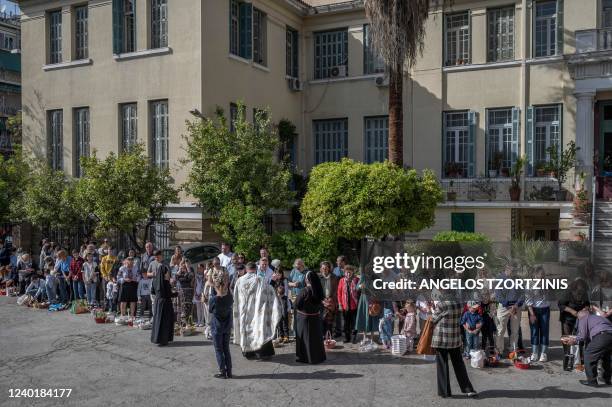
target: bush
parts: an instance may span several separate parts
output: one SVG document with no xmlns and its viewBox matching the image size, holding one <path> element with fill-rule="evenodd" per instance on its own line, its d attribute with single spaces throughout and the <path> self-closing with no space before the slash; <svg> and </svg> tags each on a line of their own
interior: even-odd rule
<svg viewBox="0 0 612 407">
<path fill-rule="evenodd" d="M 485 235 L 481 233 L 464 232 L 452 231 L 445 231 L 437 233 L 432 240 L 435 242 L 490 242 L 490 239 Z"/>
<path fill-rule="evenodd" d="M 293 263 L 296 258 L 302 258 L 309 269 L 314 271 L 318 271 L 320 262 L 326 260 L 333 260 L 337 252 L 336 242 L 331 239 L 322 238 L 310 235 L 303 231 L 295 231 L 293 232 L 280 232 L 273 235 L 271 240 L 270 251 L 273 258 L 280 259 L 284 268 L 289 269 L 292 267 Z"/>
</svg>

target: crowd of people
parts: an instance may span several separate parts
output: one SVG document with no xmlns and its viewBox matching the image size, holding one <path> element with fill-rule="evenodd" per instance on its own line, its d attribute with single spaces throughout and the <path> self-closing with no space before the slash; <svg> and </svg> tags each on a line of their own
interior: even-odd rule
<svg viewBox="0 0 612 407">
<path fill-rule="evenodd" d="M 218 378 L 232 378 L 232 368 L 229 344 L 232 338 L 247 359 L 270 358 L 275 347 L 295 340 L 296 361 L 315 364 L 326 361 L 325 339 L 342 338 L 347 343 L 377 342 L 383 350 L 391 350 L 394 335 L 406 337 L 406 353 L 413 352 L 429 320 L 433 327 L 432 346 L 436 352 L 439 396 L 451 396 L 448 368 L 450 358 L 462 391 L 470 396 L 476 395 L 467 375 L 463 359 L 469 359 L 476 351 L 485 350 L 504 357 L 523 348 L 520 318 L 527 311 L 530 330 L 531 362 L 547 363 L 548 353 L 551 308 L 556 305 L 559 309 L 565 357 L 564 370 L 571 370 L 582 364 L 587 377 L 583 384 L 597 385 L 598 362 L 603 366 L 603 383 L 611 384 L 610 355 L 612 347 L 612 311 L 603 309 L 589 299 L 589 287 L 585 279 L 575 279 L 563 300 L 552 305 L 541 290 L 525 292 L 514 289 L 480 293 L 478 299 L 463 302 L 450 298 L 419 297 L 403 301 L 379 301 L 367 296 L 365 276 L 343 256 L 337 257 L 335 266 L 328 261 L 321 261 L 318 271 L 309 270 L 302 259 L 296 259 L 290 270 L 273 258 L 265 247 L 261 248 L 257 259 L 247 260 L 243 254 L 232 253 L 230 245 L 222 244 L 220 254 L 210 261 L 192 265 L 178 245 L 168 263 L 149 241 L 143 253 L 132 250 L 116 252 L 107 239 L 99 245 L 89 242 L 72 251 L 44 239 L 36 262 L 31 254 L 0 243 L 0 286 L 17 295 L 30 295 L 36 302 L 67 305 L 76 300 L 85 301 L 92 308 L 101 308 L 122 317 L 151 320 L 151 342 L 163 346 L 172 341 L 177 327 L 189 325 L 202 328 L 205 336 L 213 341 L 219 368 Z M 509 262 L 504 269 L 501 278 L 513 278 L 519 265 Z M 544 268 L 533 269 L 534 276 L 544 277 Z M 396 278 L 387 271 L 386 279 Z"/>
</svg>

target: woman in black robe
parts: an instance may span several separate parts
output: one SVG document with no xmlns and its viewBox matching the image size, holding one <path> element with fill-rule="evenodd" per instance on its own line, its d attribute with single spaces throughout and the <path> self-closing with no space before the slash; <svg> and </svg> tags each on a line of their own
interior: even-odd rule
<svg viewBox="0 0 612 407">
<path fill-rule="evenodd" d="M 296 361 L 304 363 L 317 364 L 326 360 L 326 356 L 323 341 L 322 327 L 320 315 L 321 305 L 323 297 L 323 291 L 320 279 L 316 273 L 308 272 L 305 279 L 306 286 L 297 296 L 295 305 L 296 309 Z"/>
<path fill-rule="evenodd" d="M 156 296 L 154 310 L 155 310 L 151 334 L 151 342 L 163 347 L 173 340 L 175 318 L 171 299 L 172 295 L 170 281 L 170 273 L 168 268 L 164 264 L 156 274 L 153 281 L 153 289 Z"/>
</svg>

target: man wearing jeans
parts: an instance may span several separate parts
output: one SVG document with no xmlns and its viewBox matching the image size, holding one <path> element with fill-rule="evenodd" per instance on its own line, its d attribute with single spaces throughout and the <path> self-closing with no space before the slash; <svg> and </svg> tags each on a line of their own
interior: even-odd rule
<svg viewBox="0 0 612 407">
<path fill-rule="evenodd" d="M 521 308 L 523 305 L 523 292 L 513 287 L 508 289 L 503 288 L 496 291 L 496 297 L 499 304 L 497 308 L 497 320 L 498 318 L 497 330 L 496 347 L 499 353 L 503 355 L 505 350 L 504 343 L 504 337 L 507 329 L 508 321 L 510 321 L 510 348 L 513 352 L 518 349 L 517 343 L 521 317 Z M 514 270 L 519 266 L 515 263 L 510 263 L 505 266 L 504 273 L 501 277 L 502 280 L 513 280 Z"/>
</svg>

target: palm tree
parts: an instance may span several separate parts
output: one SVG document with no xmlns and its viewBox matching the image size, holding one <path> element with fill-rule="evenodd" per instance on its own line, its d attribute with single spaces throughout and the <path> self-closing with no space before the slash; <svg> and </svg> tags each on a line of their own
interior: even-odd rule
<svg viewBox="0 0 612 407">
<path fill-rule="evenodd" d="M 389 160 L 399 166 L 403 166 L 403 79 L 404 67 L 407 62 L 410 67 L 415 63 L 417 55 L 422 53 L 425 34 L 425 23 L 429 15 L 429 9 L 439 3 L 453 0 L 365 0 L 365 10 L 370 23 L 370 32 L 374 47 L 387 65 L 389 73 L 389 136 L 388 140 L 389 152 Z"/>
</svg>

